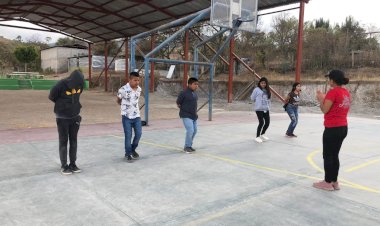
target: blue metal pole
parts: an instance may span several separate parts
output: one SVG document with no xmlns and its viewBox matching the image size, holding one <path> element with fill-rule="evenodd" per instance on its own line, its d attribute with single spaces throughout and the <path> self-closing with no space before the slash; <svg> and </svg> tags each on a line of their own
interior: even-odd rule
<svg viewBox="0 0 380 226">
<path fill-rule="evenodd" d="M 192 61 L 178 60 L 165 59 L 155 58 L 149 58 L 149 62 L 157 62 L 173 64 L 183 64 L 200 65 L 208 66 L 212 65 L 212 63 L 206 62 L 196 62 Z"/>
<path fill-rule="evenodd" d="M 217 58 L 224 49 L 229 43 L 231 38 L 236 34 L 237 30 L 235 29 L 233 29 L 230 34 L 222 45 L 215 54 L 210 61 L 212 63 L 214 63 Z"/>
<path fill-rule="evenodd" d="M 200 12 L 203 12 L 198 15 L 188 23 L 163 42 L 145 56 L 146 57 L 148 58 L 159 51 L 162 48 L 179 36 L 181 33 L 185 31 L 208 15 L 210 11 L 210 8 L 207 9 Z"/>
<path fill-rule="evenodd" d="M 214 63 L 217 58 L 220 54 L 230 41 L 230 40 L 236 33 L 238 28 L 242 23 L 243 21 L 238 19 L 234 21 L 234 25 L 232 30 L 231 31 L 231 32 L 228 37 L 210 61 L 212 63 Z"/>
<path fill-rule="evenodd" d="M 221 30 L 216 33 L 212 36 L 204 40 L 196 45 L 195 48 L 197 48 L 202 45 L 210 41 L 220 35 L 224 33 L 229 30 L 231 29 L 228 28 L 222 28 Z"/>
<path fill-rule="evenodd" d="M 131 39 L 135 39 L 135 40 L 151 35 L 152 33 L 156 33 L 158 31 L 162 31 L 168 29 L 172 27 L 181 25 L 181 24 L 194 18 L 200 14 L 202 14 L 206 12 L 209 13 L 211 9 L 212 8 L 208 8 L 195 13 L 191 14 L 187 16 L 176 20 L 166 24 L 160 26 L 149 31 L 138 34 L 132 37 Z"/>
<path fill-rule="evenodd" d="M 212 109 L 213 100 L 212 102 L 213 98 L 213 79 L 215 71 L 214 69 L 214 65 L 213 63 L 210 67 L 210 71 L 209 88 L 209 106 L 208 117 L 209 121 L 212 121 L 212 110 L 213 108 Z"/>
<path fill-rule="evenodd" d="M 148 125 L 149 115 L 149 60 L 150 60 L 149 58 L 145 58 L 144 62 L 145 84 L 144 92 L 145 96 L 145 113 L 144 118 L 146 122 L 146 125 Z"/>
<path fill-rule="evenodd" d="M 198 48 L 202 45 L 213 39 L 218 36 L 224 33 L 230 29 L 226 28 L 223 28 L 218 32 L 216 33 L 212 36 L 208 38 L 197 44 L 194 48 L 194 61 L 198 62 Z M 198 78 L 199 76 L 198 69 L 198 65 L 195 65 L 194 68 L 194 77 Z"/>
<path fill-rule="evenodd" d="M 198 65 L 194 65 L 194 77 L 197 78 L 199 77 L 198 72 Z M 193 58 L 194 56 L 194 61 L 197 62 L 198 62 L 198 51 L 196 47 L 194 50 L 194 54 Z"/>
</svg>

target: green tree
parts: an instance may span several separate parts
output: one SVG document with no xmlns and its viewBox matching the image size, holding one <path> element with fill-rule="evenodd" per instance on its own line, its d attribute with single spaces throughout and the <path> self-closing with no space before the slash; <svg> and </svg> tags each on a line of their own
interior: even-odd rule
<svg viewBox="0 0 380 226">
<path fill-rule="evenodd" d="M 63 38 L 59 38 L 55 44 L 58 46 L 66 46 L 66 45 L 70 46 L 75 45 L 80 45 L 87 46 L 87 43 L 86 42 L 75 39 L 69 37 L 65 37 Z"/>
<path fill-rule="evenodd" d="M 22 38 L 19 34 L 15 39 L 15 41 L 22 42 Z"/>
<path fill-rule="evenodd" d="M 112 40 L 107 42 L 107 55 L 110 57 L 116 56 L 115 55 L 120 46 L 118 44 L 115 40 Z M 104 51 L 105 43 L 103 42 L 98 42 L 100 43 L 95 43 L 93 46 L 92 51 L 94 55 L 104 55 Z"/>
<path fill-rule="evenodd" d="M 298 30 L 298 20 L 293 16 L 291 17 L 287 14 L 281 14 L 273 18 L 272 25 L 274 30 L 269 33 L 269 37 L 275 48 L 278 54 L 278 59 L 283 61 L 282 66 L 282 71 L 285 71 L 289 69 L 294 67 L 295 62 L 297 38 Z"/>
<path fill-rule="evenodd" d="M 46 44 L 49 44 L 52 39 L 52 38 L 48 36 L 49 37 L 45 37 Z"/>
<path fill-rule="evenodd" d="M 330 24 L 329 20 L 325 20 L 322 18 L 318 19 L 315 22 L 315 27 L 313 28 L 323 28 L 327 30 L 331 29 L 330 28 Z"/>
<path fill-rule="evenodd" d="M 34 46 L 20 46 L 15 49 L 14 54 L 16 58 L 20 63 L 24 63 L 25 69 L 25 73 L 27 70 L 27 64 L 33 62 L 38 56 L 38 55 Z"/>
<path fill-rule="evenodd" d="M 352 16 L 348 16 L 345 21 L 340 28 L 340 30 L 341 34 L 345 41 L 345 45 L 347 50 L 349 51 L 358 50 L 362 50 L 364 46 L 365 46 L 369 43 L 368 42 L 366 38 L 365 29 L 360 26 L 359 22 L 355 20 Z"/>
</svg>

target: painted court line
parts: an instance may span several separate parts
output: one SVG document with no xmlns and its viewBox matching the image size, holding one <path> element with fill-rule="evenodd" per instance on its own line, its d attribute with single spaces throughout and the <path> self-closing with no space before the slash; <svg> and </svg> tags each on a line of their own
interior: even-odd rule
<svg viewBox="0 0 380 226">
<path fill-rule="evenodd" d="M 358 184 L 352 182 L 341 178 L 339 181 L 344 183 L 339 183 L 342 185 L 347 186 L 361 190 L 362 190 L 375 193 L 380 193 L 380 190 L 375 189 L 371 188 Z M 324 170 L 319 167 L 315 162 L 314 163 L 313 157 L 317 154 L 322 152 L 318 150 L 316 150 L 312 152 L 307 156 L 307 160 L 312 167 L 318 171 L 322 173 L 324 173 Z"/>
<path fill-rule="evenodd" d="M 278 169 L 265 166 L 259 165 L 238 160 L 231 159 L 227 157 L 220 156 L 212 154 L 208 154 L 198 151 L 192 155 L 198 155 L 226 162 L 237 165 L 252 167 L 263 170 L 268 171 L 289 175 L 292 175 L 309 179 L 316 180 L 320 180 L 320 178 L 303 174 L 293 172 L 281 169 Z M 361 185 L 348 181 L 344 179 L 340 179 L 341 185 L 353 188 L 360 190 L 376 193 L 380 193 L 380 190 L 378 190 Z M 182 149 L 174 146 L 167 145 L 154 143 L 155 142 L 140 141 L 140 143 L 167 149 L 178 151 L 183 151 Z M 307 158 L 308 162 L 320 172 L 325 172 L 313 161 L 312 157 L 321 151 L 313 151 Z M 124 139 L 124 137 L 113 135 L 109 135 L 120 139 Z"/>
<path fill-rule="evenodd" d="M 350 168 L 344 171 L 346 172 L 350 172 L 366 167 L 372 164 L 380 162 L 380 159 L 374 159 L 376 160 L 372 160 L 367 162 L 354 167 Z"/>
</svg>

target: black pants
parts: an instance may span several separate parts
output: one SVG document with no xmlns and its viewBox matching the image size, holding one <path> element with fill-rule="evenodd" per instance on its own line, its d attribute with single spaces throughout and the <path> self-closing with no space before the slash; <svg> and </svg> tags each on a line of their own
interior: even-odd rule
<svg viewBox="0 0 380 226">
<path fill-rule="evenodd" d="M 257 132 L 256 137 L 258 137 L 263 134 L 265 134 L 266 131 L 269 126 L 270 122 L 270 118 L 269 111 L 266 111 L 264 114 L 264 111 L 256 111 L 257 116 L 259 121 L 259 124 L 257 128 Z"/>
<path fill-rule="evenodd" d="M 339 159 L 339 152 L 342 145 L 343 141 L 347 135 L 348 130 L 346 125 L 341 127 L 325 128 L 323 135 L 323 157 L 324 161 L 325 179 L 326 182 L 335 182 L 337 181 L 340 164 Z"/>
<path fill-rule="evenodd" d="M 77 117 L 70 119 L 66 119 L 58 118 L 56 119 L 59 137 L 59 152 L 61 164 L 61 166 L 63 166 L 67 164 L 67 145 L 69 139 L 70 146 L 69 151 L 69 155 L 70 163 L 75 163 L 77 154 L 77 137 L 80 125 L 81 120 L 81 116 L 78 115 Z"/>
</svg>

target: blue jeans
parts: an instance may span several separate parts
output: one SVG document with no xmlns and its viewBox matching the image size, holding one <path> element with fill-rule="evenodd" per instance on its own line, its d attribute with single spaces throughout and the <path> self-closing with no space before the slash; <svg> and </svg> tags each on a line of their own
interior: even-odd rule
<svg viewBox="0 0 380 226">
<path fill-rule="evenodd" d="M 130 155 L 135 151 L 137 147 L 142 134 L 141 118 L 139 117 L 134 119 L 130 119 L 127 117 L 123 115 L 122 118 L 122 122 L 124 131 L 125 139 L 125 154 L 126 156 Z M 133 141 L 131 144 L 132 136 L 132 128 L 133 128 L 135 136 L 134 135 Z"/>
<path fill-rule="evenodd" d="M 298 123 L 298 107 L 291 104 L 288 104 L 286 108 L 286 112 L 287 112 L 291 120 L 291 121 L 288 128 L 286 133 L 289 134 L 293 134 L 294 131 Z"/>
<path fill-rule="evenodd" d="M 184 125 L 186 130 L 185 145 L 184 147 L 192 147 L 193 140 L 197 132 L 197 120 L 193 120 L 189 118 L 182 118 L 183 122 Z"/>
</svg>

